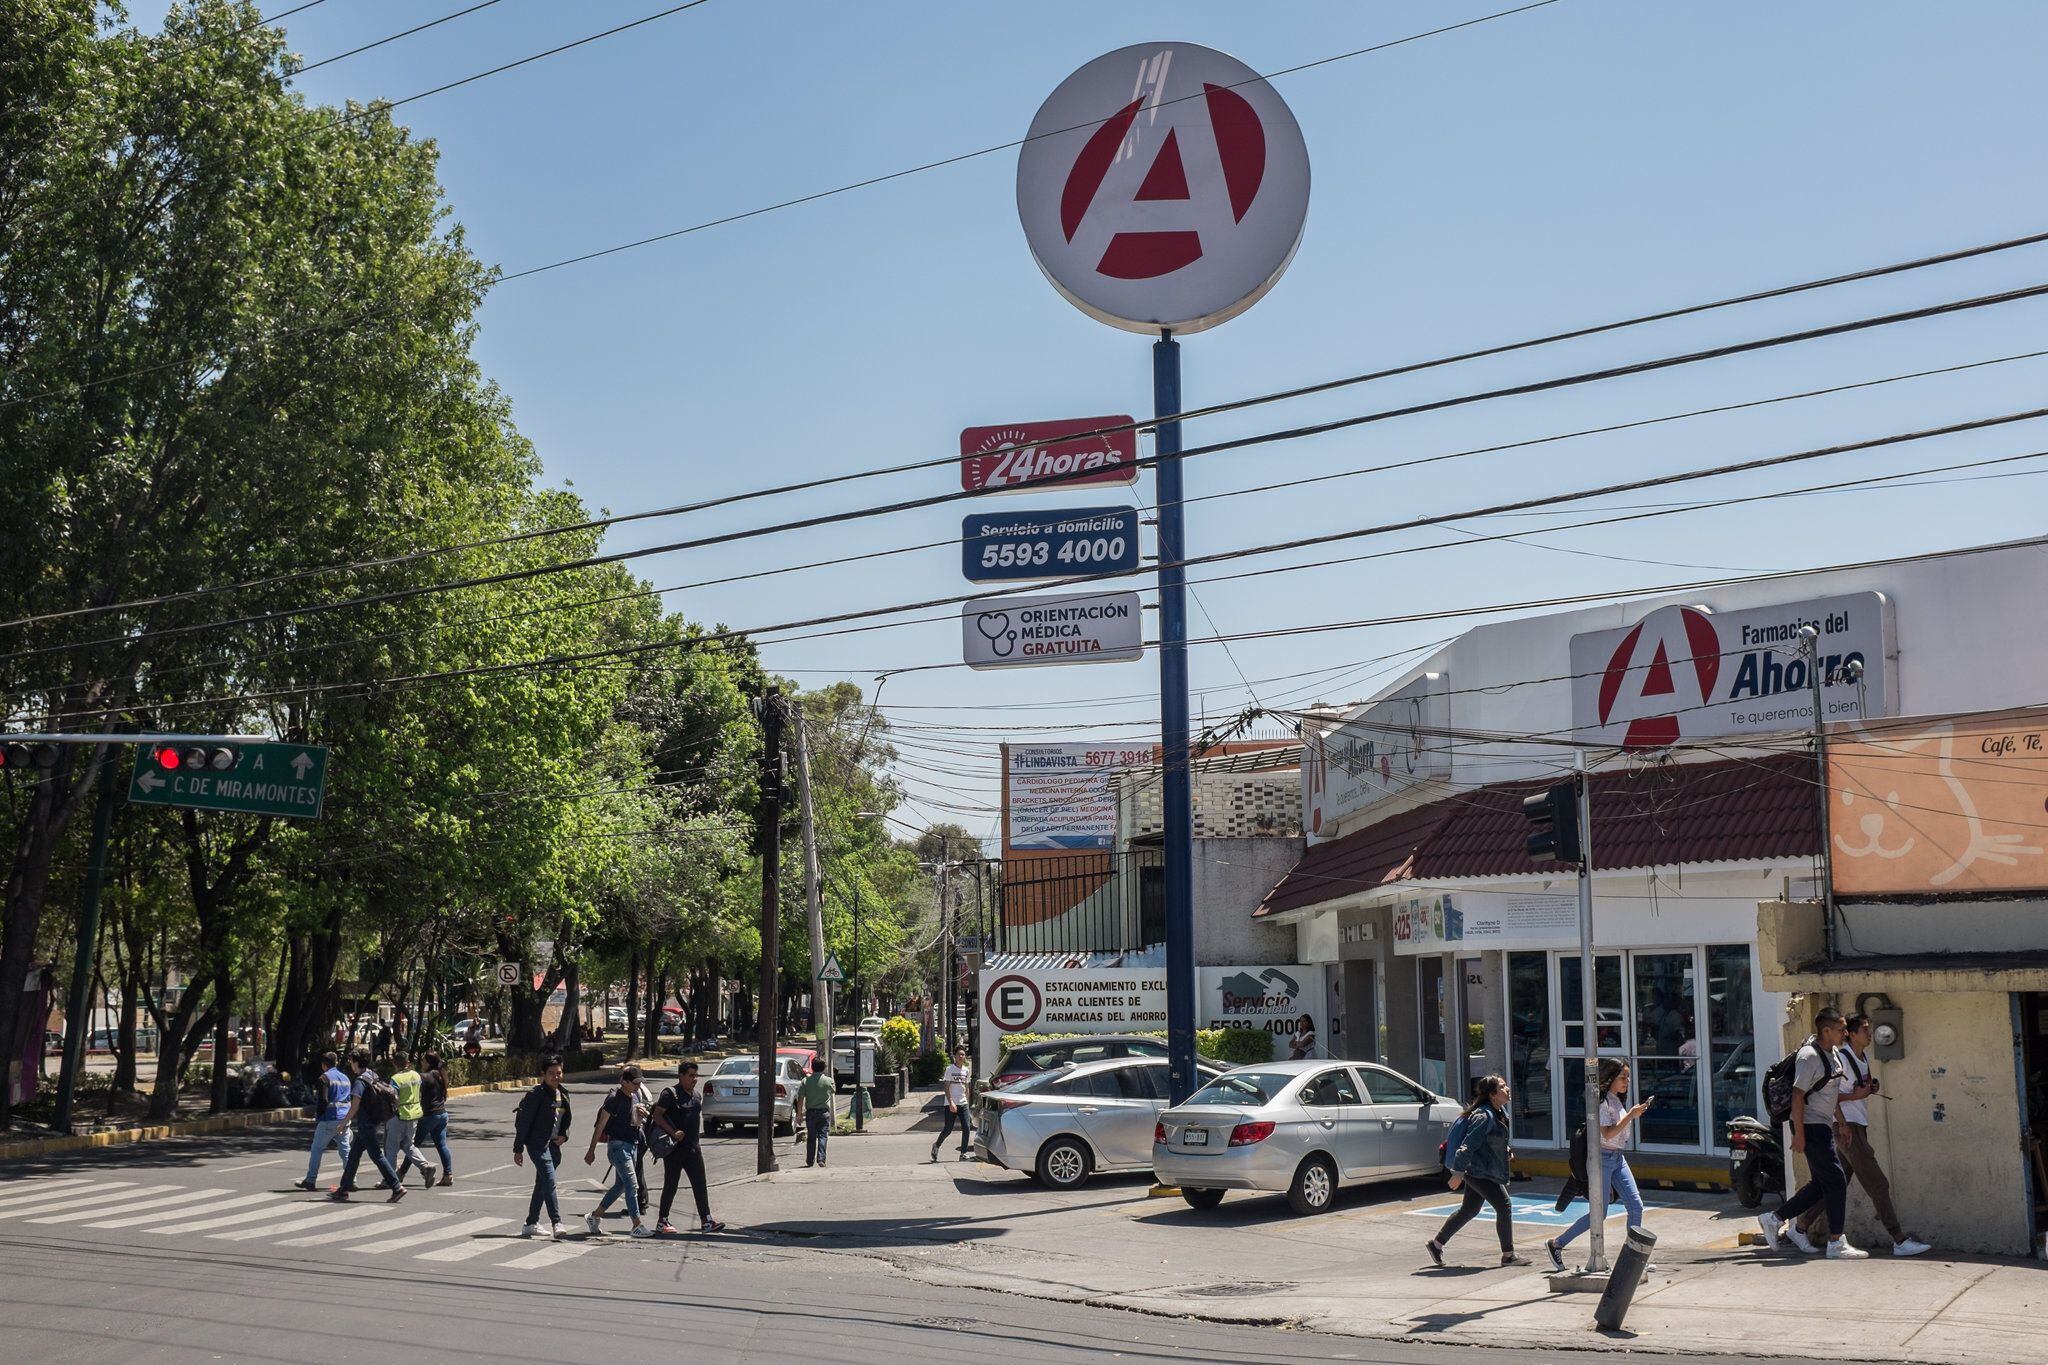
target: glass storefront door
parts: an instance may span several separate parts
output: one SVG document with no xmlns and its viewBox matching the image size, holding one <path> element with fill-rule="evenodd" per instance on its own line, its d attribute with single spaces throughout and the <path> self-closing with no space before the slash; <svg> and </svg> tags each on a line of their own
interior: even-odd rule
<svg viewBox="0 0 2048 1365">
<path fill-rule="evenodd" d="M 1436 955 L 1416 957 L 1420 1043 L 1420 1073 L 1416 1079 L 1434 1092 L 1463 1100 L 1463 1087 L 1455 1084 L 1450 1071 L 1447 1044 L 1454 1004 L 1449 987 L 1446 959 Z"/>
<path fill-rule="evenodd" d="M 1702 1102 L 1696 1028 L 1696 953 L 1690 949 L 1673 952 L 1630 952 L 1630 977 L 1633 1090 L 1636 1102 L 1648 1100 L 1651 1106 L 1636 1126 L 1636 1146 L 1698 1150 L 1702 1145 Z"/>
<path fill-rule="evenodd" d="M 1563 1125 L 1560 1136 L 1567 1140 L 1584 1119 L 1584 1062 L 1586 1046 L 1580 957 L 1575 953 L 1556 956 L 1558 1038 L 1556 1088 L 1563 1101 Z M 1623 955 L 1617 952 L 1596 953 L 1594 963 L 1596 1056 L 1626 1058 Z"/>
</svg>

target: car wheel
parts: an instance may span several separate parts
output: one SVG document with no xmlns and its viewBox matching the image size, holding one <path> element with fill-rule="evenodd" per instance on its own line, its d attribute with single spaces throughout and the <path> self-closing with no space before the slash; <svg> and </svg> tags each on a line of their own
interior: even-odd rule
<svg viewBox="0 0 2048 1365">
<path fill-rule="evenodd" d="M 1058 1138 L 1040 1151 L 1036 1167 L 1039 1182 L 1056 1191 L 1074 1189 L 1086 1182 L 1092 1171 L 1092 1156 L 1084 1144 L 1074 1138 Z"/>
<path fill-rule="evenodd" d="M 1333 1202 L 1337 1184 L 1336 1171 L 1327 1158 L 1319 1156 L 1310 1156 L 1299 1165 L 1287 1193 L 1288 1202 L 1296 1213 L 1306 1215 L 1318 1214 L 1327 1211 Z"/>
<path fill-rule="evenodd" d="M 703 1131 L 706 1136 L 714 1136 L 719 1133 L 721 1126 L 720 1120 L 706 1118 L 703 1122 Z"/>
<path fill-rule="evenodd" d="M 1184 1187 L 1180 1193 L 1187 1204 L 1196 1209 L 1204 1210 L 1218 1207 L 1224 1196 L 1224 1191 L 1220 1189 L 1193 1189 Z"/>
</svg>

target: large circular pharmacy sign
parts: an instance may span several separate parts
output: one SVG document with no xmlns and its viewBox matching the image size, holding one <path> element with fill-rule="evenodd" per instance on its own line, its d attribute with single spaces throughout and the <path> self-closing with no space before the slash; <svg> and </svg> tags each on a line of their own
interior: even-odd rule
<svg viewBox="0 0 2048 1365">
<path fill-rule="evenodd" d="M 1154 43 L 1124 48 L 1096 59 L 1069 76 L 1040 107 L 1020 156 L 1016 196 L 1027 241 L 1044 274 L 1071 303 L 1101 322 L 1136 332 L 1196 333 L 1230 319 L 1260 300 L 1284 271 L 1301 240 L 1309 194 L 1309 159 L 1299 127 L 1279 95 L 1256 72 L 1226 54 L 1192 44 Z"/>
</svg>

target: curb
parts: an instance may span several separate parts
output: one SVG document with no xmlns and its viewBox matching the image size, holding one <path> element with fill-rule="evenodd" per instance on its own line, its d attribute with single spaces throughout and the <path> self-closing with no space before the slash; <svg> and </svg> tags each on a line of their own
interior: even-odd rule
<svg viewBox="0 0 2048 1365">
<path fill-rule="evenodd" d="M 80 1135 L 34 1139 L 0 1144 L 0 1164 L 132 1144 L 217 1134 L 285 1123 L 311 1122 L 311 1116 L 302 1107 L 256 1111 L 244 1111 Z M 449 1088 L 449 1098 L 529 1088 L 541 1082 L 538 1076 Z M 584 1083 L 611 1080 L 611 1072 L 586 1072 L 564 1077 L 565 1081 Z"/>
<path fill-rule="evenodd" d="M 1732 1186 L 1725 1177 L 1717 1178 L 1709 1171 L 1687 1166 L 1663 1165 L 1653 1162 L 1638 1164 L 1631 1159 L 1631 1170 L 1639 1187 L 1684 1192 L 1718 1194 L 1731 1192 Z M 1513 1174 L 1563 1179 L 1569 1176 L 1568 1162 L 1563 1158 L 1529 1158 L 1517 1157 L 1512 1164 Z"/>
</svg>

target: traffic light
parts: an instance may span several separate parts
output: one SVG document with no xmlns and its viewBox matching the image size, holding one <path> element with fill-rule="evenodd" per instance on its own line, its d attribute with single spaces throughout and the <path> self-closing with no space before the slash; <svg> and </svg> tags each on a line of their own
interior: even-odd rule
<svg viewBox="0 0 2048 1365">
<path fill-rule="evenodd" d="M 0 745 L 0 772 L 45 772 L 54 767 L 60 755 L 59 745 L 47 742 L 29 743 L 7 742 Z"/>
<path fill-rule="evenodd" d="M 207 770 L 226 771 L 233 769 L 237 761 L 234 750 L 224 747 L 207 748 L 200 746 L 177 747 L 173 746 L 160 746 L 152 750 L 152 757 L 158 766 L 166 771 L 188 770 L 198 772 Z"/>
<path fill-rule="evenodd" d="M 1565 781 L 1524 799 L 1522 806 L 1523 813 L 1531 828 L 1526 840 L 1527 853 L 1531 859 L 1551 859 L 1570 864 L 1580 864 L 1583 858 L 1575 781 Z"/>
</svg>

